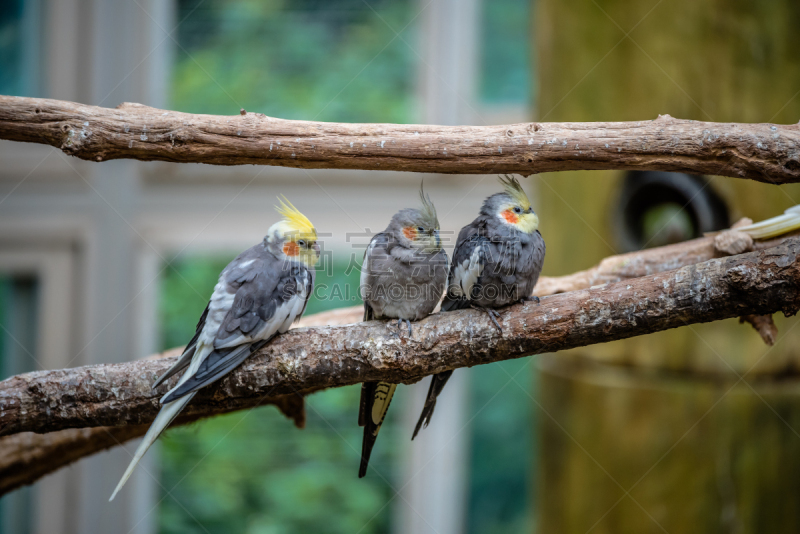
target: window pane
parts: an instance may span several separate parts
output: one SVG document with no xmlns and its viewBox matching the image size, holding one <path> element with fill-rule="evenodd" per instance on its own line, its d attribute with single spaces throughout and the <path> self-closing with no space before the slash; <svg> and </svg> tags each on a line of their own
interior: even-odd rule
<svg viewBox="0 0 800 534">
<path fill-rule="evenodd" d="M 23 276 L 10 276 L 0 275 L 0 381 L 10 376 L 35 370 L 38 368 L 35 357 L 36 346 L 38 283 L 35 277 Z"/>
<path fill-rule="evenodd" d="M 41 31 L 40 0 L 3 0 L 0 4 L 0 94 L 35 97 L 40 96 L 40 80 L 41 64 L 40 49 Z"/>
<path fill-rule="evenodd" d="M 38 286 L 37 280 L 32 277 L 0 275 L 0 381 L 13 375 L 38 369 L 34 355 L 36 350 Z M 24 487 L 0 498 L 0 534 L 24 534 L 32 531 L 32 492 L 30 487 Z"/>
<path fill-rule="evenodd" d="M 482 102 L 489 104 L 527 104 L 534 101 L 532 90 L 532 56 L 531 51 L 532 37 L 530 29 L 532 25 L 531 20 L 532 4 L 531 0 L 484 0 L 482 7 L 479 96 Z"/>
</svg>

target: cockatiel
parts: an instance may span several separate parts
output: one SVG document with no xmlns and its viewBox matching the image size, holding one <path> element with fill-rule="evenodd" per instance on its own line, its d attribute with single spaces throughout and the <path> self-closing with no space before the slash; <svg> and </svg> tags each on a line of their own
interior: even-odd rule
<svg viewBox="0 0 800 534">
<path fill-rule="evenodd" d="M 128 479 L 137 464 L 151 445 L 201 388 L 215 382 L 230 373 L 250 355 L 262 347 L 278 334 L 286 332 L 294 321 L 301 317 L 314 287 L 315 269 L 320 253 L 315 227 L 305 216 L 284 198 L 276 209 L 283 218 L 270 227 L 262 242 L 241 253 L 221 273 L 208 304 L 199 321 L 195 334 L 176 363 L 155 381 L 154 388 L 178 372 L 186 370 L 176 385 L 161 398 L 162 408 L 145 435 L 125 473 L 111 496 L 111 501 Z"/>
<path fill-rule="evenodd" d="M 499 315 L 494 309 L 517 302 L 529 300 L 539 301 L 531 294 L 541 272 L 545 254 L 545 243 L 538 229 L 539 221 L 524 190 L 515 178 L 508 176 L 499 178 L 506 191 L 489 196 L 484 202 L 479 215 L 473 222 L 462 228 L 458 236 L 449 273 L 447 292 L 442 304 L 442 312 L 472 307 L 484 310 L 497 329 L 503 332 L 496 320 Z M 412 440 L 416 437 L 421 428 L 429 423 L 438 397 L 453 371 L 446 371 L 433 376 L 422 413 L 413 433 Z"/>
<path fill-rule="evenodd" d="M 419 209 L 404 209 L 394 215 L 385 231 L 374 236 L 365 253 L 361 275 L 361 291 L 364 298 L 364 320 L 383 319 L 397 319 L 398 329 L 407 324 L 409 337 L 412 335 L 411 321 L 417 321 L 429 315 L 439 302 L 444 291 L 447 275 L 447 256 L 441 245 L 438 221 L 434 205 L 421 188 L 420 195 L 423 206 Z M 371 382 L 362 384 L 359 418 L 359 425 L 364 427 L 359 478 L 365 476 L 371 452 L 395 391 L 397 385 L 384 382 Z"/>
</svg>

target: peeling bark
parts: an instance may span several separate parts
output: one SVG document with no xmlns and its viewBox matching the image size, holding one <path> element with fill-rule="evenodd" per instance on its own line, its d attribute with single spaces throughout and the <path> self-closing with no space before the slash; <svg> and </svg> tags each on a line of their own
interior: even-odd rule
<svg viewBox="0 0 800 534">
<path fill-rule="evenodd" d="M 226 165 L 256 164 L 308 168 L 360 169 L 469 174 L 514 173 L 525 175 L 567 170 L 628 169 L 669 171 L 728 176 L 778 184 L 800 182 L 800 125 L 716 123 L 681 120 L 663 114 L 654 120 L 630 122 L 567 123 L 525 123 L 491 126 L 456 126 L 331 123 L 285 120 L 247 112 L 229 116 L 196 115 L 157 109 L 128 102 L 113 109 L 48 99 L 0 96 L 0 139 L 47 144 L 84 160 L 99 161 L 124 158 L 141 160 Z"/>
<path fill-rule="evenodd" d="M 413 382 L 437 372 L 626 338 L 685 325 L 747 315 L 765 315 L 780 311 L 792 316 L 800 306 L 800 268 L 795 261 L 800 248 L 800 238 L 793 237 L 767 250 L 716 259 L 649 276 L 541 298 L 541 304 L 525 303 L 503 309 L 500 318 L 503 334 L 499 336 L 484 314 L 471 310 L 435 314 L 415 324 L 413 336 L 399 335 L 384 322 L 372 321 L 347 326 L 296 328 L 275 339 L 224 380 L 201 391 L 185 411 L 186 417 L 198 417 L 250 407 L 268 397 L 301 393 L 370 381 Z M 150 384 L 172 363 L 169 358 L 23 374 L 0 382 L 0 436 L 29 431 L 44 433 L 67 428 L 148 424 L 159 410 L 158 398 L 172 385 L 151 389 Z"/>
<path fill-rule="evenodd" d="M 0 438 L 0 494 L 29 483 L 82 457 L 98 452 L 143 435 L 148 426 L 146 424 L 61 430 L 41 435 L 29 432 L 14 434 Z M 719 236 L 710 236 L 682 243 L 607 258 L 594 268 L 563 277 L 542 277 L 534 293 L 542 297 L 650 275 L 710 260 L 723 253 L 714 245 Z M 360 305 L 304 317 L 297 327 L 338 326 L 361 322 L 363 311 Z M 268 397 L 261 399 L 261 404 L 275 404 L 301 428 L 304 417 L 302 397 L 297 395 L 282 397 Z M 197 415 L 180 417 L 174 424 L 180 425 L 232 409 L 221 406 L 196 406 Z M 784 238 L 769 241 L 755 242 L 753 246 L 756 250 L 770 249 L 782 243 Z M 153 360 L 177 357 L 181 349 L 175 349 L 147 358 Z M 0 383 L 0 400 L 5 395 L 7 404 L 11 393 L 4 383 Z M 141 393 L 149 392 L 149 383 Z M 545 300 L 548 306 L 553 304 Z"/>
</svg>

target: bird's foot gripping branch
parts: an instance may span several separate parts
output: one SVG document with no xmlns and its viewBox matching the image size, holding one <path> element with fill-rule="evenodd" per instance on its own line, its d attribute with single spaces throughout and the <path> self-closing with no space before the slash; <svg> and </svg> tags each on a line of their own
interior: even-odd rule
<svg viewBox="0 0 800 534">
<path fill-rule="evenodd" d="M 565 277 L 541 279 L 536 291 L 542 302 L 519 304 L 501 310 L 502 337 L 484 314 L 471 309 L 433 315 L 416 324 L 411 337 L 398 337 L 386 322 L 371 321 L 343 326 L 309 326 L 320 318 L 307 317 L 303 326 L 279 336 L 217 385 L 201 391 L 187 407 L 182 422 L 267 403 L 288 403 L 283 409 L 288 413 L 301 414 L 297 394 L 370 381 L 409 383 L 442 371 L 621 339 L 692 324 L 748 315 L 768 315 L 779 311 L 792 316 L 800 307 L 800 236 L 754 244 L 756 251 L 721 258 L 712 237 L 610 258 L 593 269 Z M 159 410 L 158 400 L 171 386 L 170 382 L 153 391 L 150 384 L 174 362 L 173 357 L 25 374 L 0 382 L 0 434 L 8 437 L 1 439 L 0 490 L 6 491 L 30 482 L 76 459 L 143 434 Z M 324 322 L 345 323 L 358 321 L 363 311 L 359 307 L 325 315 Z M 24 470 L 31 457 L 37 458 L 37 470 Z M 39 438 L 22 432 L 46 434 Z M 684 267 L 665 271 L 676 263 Z"/>
</svg>

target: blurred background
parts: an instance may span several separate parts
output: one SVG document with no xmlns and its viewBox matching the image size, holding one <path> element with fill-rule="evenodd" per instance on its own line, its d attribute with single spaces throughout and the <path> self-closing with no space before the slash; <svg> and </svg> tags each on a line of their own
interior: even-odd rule
<svg viewBox="0 0 800 534">
<path fill-rule="evenodd" d="M 240 412 L 168 431 L 114 503 L 106 503 L 136 443 L 91 457 L 0 499 L 0 533 L 344 532 L 447 533 L 533 532 L 798 532 L 800 522 L 800 399 L 797 321 L 775 318 L 781 333 L 775 347 L 766 347 L 754 331 L 731 320 L 570 351 L 457 371 L 441 398 L 434 423 L 412 444 L 409 440 L 428 382 L 399 388 L 365 479 L 356 478 L 362 431 L 356 424 L 358 386 L 317 393 L 307 398 L 308 425 L 301 432 L 272 407 Z M 800 115 L 800 5 L 790 0 L 756 3 L 707 0 L 460 0 L 118 0 L 4 0 L 0 5 L 0 94 L 54 98 L 110 107 L 126 101 L 193 113 L 236 114 L 241 109 L 289 119 L 359 122 L 491 124 L 531 121 L 651 120 L 659 114 L 708 121 L 797 123 Z M 220 271 L 238 252 L 258 242 L 275 218 L 275 196 L 283 193 L 314 221 L 331 253 L 317 279 L 332 291 L 309 305 L 307 313 L 359 304 L 354 291 L 364 246 L 398 208 L 416 205 L 420 179 L 435 201 L 444 232 L 455 232 L 475 216 L 483 199 L 498 189 L 494 176 L 453 176 L 250 167 L 231 168 L 122 161 L 87 164 L 46 146 L 0 142 L 0 378 L 31 370 L 126 361 L 187 343 Z M 545 275 L 561 275 L 590 267 L 607 255 L 691 239 L 747 216 L 759 221 L 800 202 L 800 187 L 677 174 L 604 171 L 537 175 L 523 182 L 537 209 L 548 248 Z"/>
</svg>

